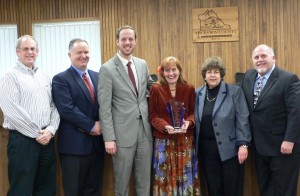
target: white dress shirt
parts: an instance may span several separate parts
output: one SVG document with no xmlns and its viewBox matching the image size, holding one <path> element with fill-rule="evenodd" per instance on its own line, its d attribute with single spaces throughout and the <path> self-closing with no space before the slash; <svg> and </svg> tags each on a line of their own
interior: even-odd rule
<svg viewBox="0 0 300 196">
<path fill-rule="evenodd" d="M 17 64 L 0 79 L 0 106 L 4 115 L 3 127 L 7 129 L 19 131 L 22 134 L 29 137 L 34 138 L 38 137 L 41 129 L 45 127 L 54 135 L 59 125 L 60 118 L 52 99 L 51 88 L 51 79 L 43 73 L 36 67 L 33 69 L 29 68 L 17 60 Z"/>
</svg>

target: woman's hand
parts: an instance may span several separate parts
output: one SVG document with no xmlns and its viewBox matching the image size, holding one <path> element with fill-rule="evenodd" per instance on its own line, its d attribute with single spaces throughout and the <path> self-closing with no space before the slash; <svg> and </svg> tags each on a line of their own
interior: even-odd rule
<svg viewBox="0 0 300 196">
<path fill-rule="evenodd" d="M 187 121 L 183 119 L 183 124 L 181 128 L 182 129 L 182 133 L 186 133 L 190 123 L 190 121 Z"/>
<path fill-rule="evenodd" d="M 239 145 L 238 156 L 239 162 L 240 164 L 244 163 L 245 159 L 246 160 L 248 156 L 248 150 L 247 146 L 243 145 L 241 145 L 240 147 Z"/>
<path fill-rule="evenodd" d="M 166 125 L 165 128 L 165 132 L 167 132 L 169 134 L 175 134 L 179 132 L 175 130 L 174 127 L 170 126 L 171 125 Z"/>
</svg>

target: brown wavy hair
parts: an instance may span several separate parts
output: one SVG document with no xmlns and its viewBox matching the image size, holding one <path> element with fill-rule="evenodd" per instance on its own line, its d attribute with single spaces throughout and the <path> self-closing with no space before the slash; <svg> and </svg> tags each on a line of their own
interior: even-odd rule
<svg viewBox="0 0 300 196">
<path fill-rule="evenodd" d="M 226 70 L 221 58 L 216 56 L 212 56 L 214 57 L 210 57 L 205 60 L 201 68 L 201 74 L 204 80 L 206 76 L 206 72 L 209 70 L 216 69 L 220 71 L 220 75 L 222 80 L 226 73 Z"/>
</svg>

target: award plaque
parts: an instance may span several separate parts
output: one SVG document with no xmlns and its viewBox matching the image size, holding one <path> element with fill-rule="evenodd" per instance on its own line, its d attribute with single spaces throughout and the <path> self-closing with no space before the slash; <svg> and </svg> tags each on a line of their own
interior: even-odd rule
<svg viewBox="0 0 300 196">
<path fill-rule="evenodd" d="M 181 131 L 182 123 L 183 125 L 183 120 L 185 112 L 184 103 L 182 102 L 177 101 L 173 100 L 170 100 L 167 104 L 167 110 L 170 115 L 172 125 L 176 131 L 180 132 Z"/>
</svg>

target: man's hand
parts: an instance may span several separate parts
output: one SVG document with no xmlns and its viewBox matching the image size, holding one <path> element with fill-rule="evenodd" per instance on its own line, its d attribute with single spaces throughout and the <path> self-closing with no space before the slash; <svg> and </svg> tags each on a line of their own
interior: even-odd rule
<svg viewBox="0 0 300 196">
<path fill-rule="evenodd" d="M 281 147 L 281 153 L 284 154 L 291 154 L 294 146 L 294 143 L 293 142 L 283 141 Z"/>
<path fill-rule="evenodd" d="M 39 130 L 40 136 L 39 135 L 36 139 L 37 142 L 43 145 L 47 145 L 51 139 L 53 135 L 52 134 L 49 130 L 45 129 L 44 130 L 40 130 L 40 132 Z"/>
<path fill-rule="evenodd" d="M 102 134 L 101 129 L 100 121 L 96 121 L 94 127 L 93 131 L 89 134 L 91 135 L 96 136 L 98 136 Z"/>
<path fill-rule="evenodd" d="M 115 155 L 117 151 L 116 144 L 116 142 L 114 141 L 108 141 L 106 142 L 105 143 L 105 149 L 108 154 Z"/>
</svg>

